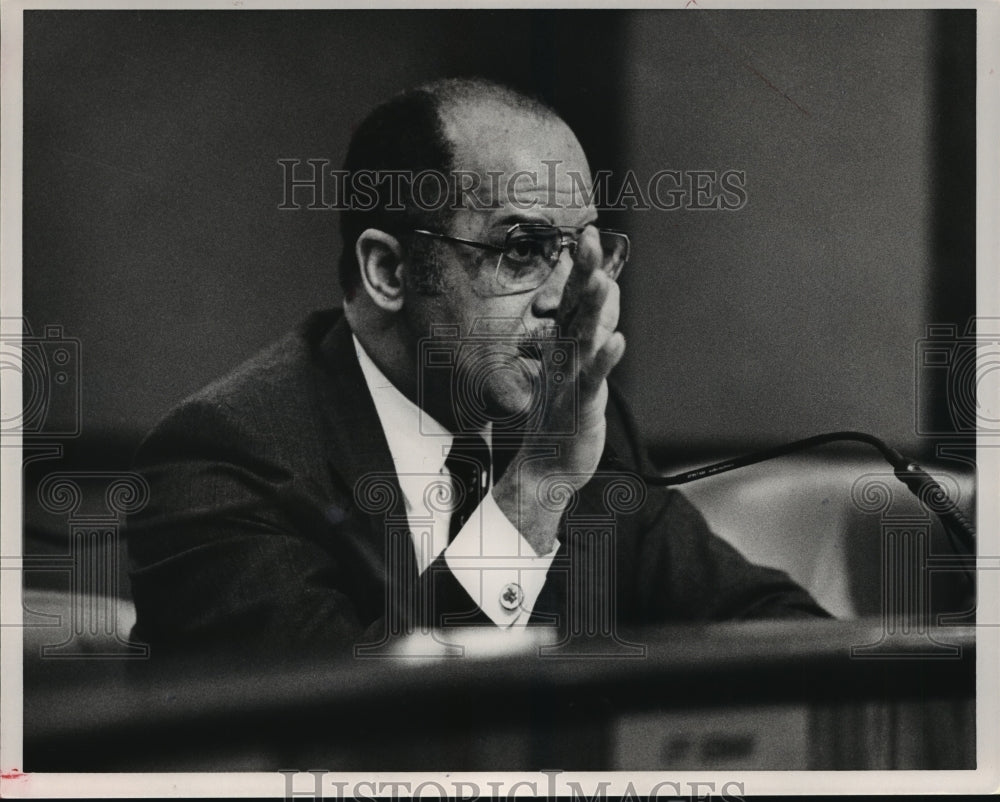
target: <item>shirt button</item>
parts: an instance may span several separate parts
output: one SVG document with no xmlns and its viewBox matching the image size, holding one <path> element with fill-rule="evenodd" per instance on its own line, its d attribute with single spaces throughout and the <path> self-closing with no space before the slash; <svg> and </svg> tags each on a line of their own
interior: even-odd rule
<svg viewBox="0 0 1000 802">
<path fill-rule="evenodd" d="M 511 611 L 518 610 L 521 606 L 524 600 L 524 592 L 518 583 L 508 583 L 502 590 L 499 598 L 501 606 L 506 610 Z"/>
</svg>

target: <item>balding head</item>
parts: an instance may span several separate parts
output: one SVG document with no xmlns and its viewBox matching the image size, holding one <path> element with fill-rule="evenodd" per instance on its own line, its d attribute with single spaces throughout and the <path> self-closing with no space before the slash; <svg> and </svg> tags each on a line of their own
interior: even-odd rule
<svg viewBox="0 0 1000 802">
<path fill-rule="evenodd" d="M 382 177 L 398 174 L 415 176 L 428 171 L 447 177 L 459 170 L 485 175 L 487 171 L 507 171 L 511 168 L 510 148 L 502 152 L 505 143 L 543 138 L 553 142 L 553 159 L 565 159 L 567 145 L 583 156 L 571 131 L 552 109 L 539 100 L 485 79 L 443 79 L 403 92 L 376 108 L 354 132 L 343 168 L 350 176 L 368 170 Z M 390 188 L 391 177 L 379 182 L 374 204 L 357 193 L 348 198 L 340 219 L 343 247 L 340 264 L 340 284 L 349 297 L 361 280 L 353 246 L 362 232 L 370 227 L 384 231 L 405 242 L 412 228 L 445 229 L 454 214 L 455 197 L 449 196 L 446 202 L 430 204 L 414 202 L 414 187 L 405 181 Z M 434 196 L 434 181 L 420 189 Z"/>
<path fill-rule="evenodd" d="M 439 116 L 444 116 L 478 108 L 498 110 L 505 113 L 542 120 L 560 120 L 558 114 L 549 106 L 537 98 L 524 94 L 504 85 L 478 78 L 454 78 L 432 82 L 418 87 L 415 91 L 426 92 L 436 99 Z"/>
</svg>

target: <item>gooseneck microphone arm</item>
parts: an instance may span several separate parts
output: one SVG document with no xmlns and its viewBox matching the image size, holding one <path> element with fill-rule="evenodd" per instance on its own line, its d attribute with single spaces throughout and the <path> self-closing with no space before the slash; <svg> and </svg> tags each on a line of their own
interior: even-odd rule
<svg viewBox="0 0 1000 802">
<path fill-rule="evenodd" d="M 822 434 L 726 460 L 671 476 L 646 476 L 642 479 L 650 486 L 668 486 L 679 485 L 803 450 L 833 442 L 852 441 L 864 443 L 875 447 L 894 469 L 895 476 L 929 509 L 939 516 L 957 554 L 974 556 L 976 536 L 975 529 L 939 483 L 916 463 L 908 459 L 878 438 L 862 432 L 840 431 Z"/>
</svg>

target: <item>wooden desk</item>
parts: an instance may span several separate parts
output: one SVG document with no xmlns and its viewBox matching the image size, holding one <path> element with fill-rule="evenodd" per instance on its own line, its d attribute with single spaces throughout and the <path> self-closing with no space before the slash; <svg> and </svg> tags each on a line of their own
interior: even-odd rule
<svg viewBox="0 0 1000 802">
<path fill-rule="evenodd" d="M 752 623 L 661 629 L 627 636 L 640 652 L 612 643 L 589 644 L 590 657 L 571 656 L 543 641 L 526 640 L 508 654 L 496 655 L 479 639 L 466 640 L 466 656 L 443 656 L 447 648 L 410 640 L 391 657 L 275 668 L 197 664 L 162 672 L 153 666 L 102 660 L 60 664 L 43 685 L 28 683 L 25 692 L 25 771 L 170 771 L 324 769 L 331 771 L 420 770 L 802 769 L 975 768 L 975 645 L 973 628 L 938 629 L 924 635 L 887 637 L 879 620 Z"/>
</svg>

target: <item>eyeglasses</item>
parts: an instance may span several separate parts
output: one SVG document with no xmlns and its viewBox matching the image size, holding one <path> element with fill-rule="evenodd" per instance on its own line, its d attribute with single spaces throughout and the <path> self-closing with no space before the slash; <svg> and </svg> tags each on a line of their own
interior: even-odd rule
<svg viewBox="0 0 1000 802">
<path fill-rule="evenodd" d="M 473 241 L 416 228 L 412 233 L 497 253 L 498 260 L 486 291 L 489 295 L 509 295 L 531 291 L 542 285 L 553 271 L 565 248 L 574 256 L 578 248 L 580 235 L 584 229 L 565 229 L 546 224 L 518 223 L 506 230 L 503 246 Z M 617 279 L 629 258 L 630 240 L 625 233 L 602 228 L 598 233 L 602 250 L 602 270 L 613 280 Z"/>
</svg>

